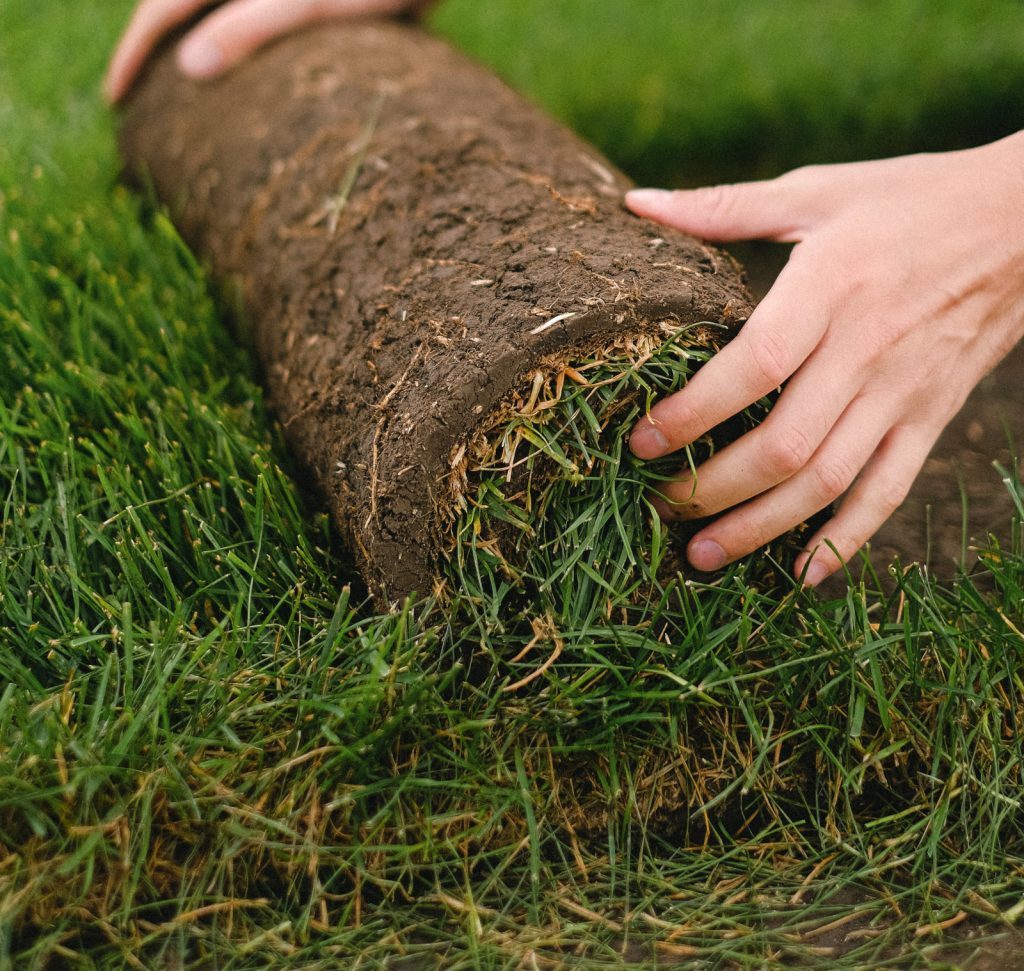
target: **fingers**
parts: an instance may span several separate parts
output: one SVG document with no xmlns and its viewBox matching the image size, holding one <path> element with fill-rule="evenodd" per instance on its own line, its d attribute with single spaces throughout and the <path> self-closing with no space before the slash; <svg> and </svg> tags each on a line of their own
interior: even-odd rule
<svg viewBox="0 0 1024 971">
<path fill-rule="evenodd" d="M 689 553 L 692 564 L 702 570 L 714 570 L 761 547 L 776 537 L 793 528 L 833 502 L 849 488 L 858 472 L 866 465 L 882 440 L 888 426 L 884 407 L 870 407 L 857 401 L 842 416 L 821 448 L 800 467 L 798 471 L 773 488 L 704 529 L 690 543 Z"/>
<path fill-rule="evenodd" d="M 104 91 L 109 101 L 116 102 L 123 98 L 147 57 L 162 38 L 175 27 L 185 22 L 205 7 L 210 6 L 213 0 L 143 0 L 136 9 L 131 20 L 114 53 L 104 83 Z"/>
<path fill-rule="evenodd" d="M 186 75 L 198 79 L 209 79 L 218 75 L 270 40 L 311 22 L 335 17 L 394 14 L 407 10 L 419 13 L 429 5 L 429 0 L 235 0 L 219 8 L 188 34 L 178 50 L 178 65 Z M 113 103 L 124 97 L 148 56 L 165 35 L 203 9 L 214 4 L 215 0 L 142 0 L 115 52 L 104 84 L 106 96 Z"/>
<path fill-rule="evenodd" d="M 801 472 L 811 463 L 815 474 L 812 485 L 824 494 L 817 509 L 836 498 L 849 486 L 860 467 L 852 455 L 836 454 L 816 455 L 827 436 L 839 430 L 841 417 L 849 407 L 856 408 L 862 428 L 885 428 L 887 403 L 874 415 L 862 400 L 850 405 L 857 392 L 852 376 L 835 374 L 829 369 L 809 363 L 794 379 L 764 422 L 703 463 L 695 480 L 688 470 L 658 488 L 663 501 L 658 507 L 667 521 L 707 517 L 761 494 Z M 880 431 L 863 454 L 861 464 L 866 462 L 881 435 Z"/>
<path fill-rule="evenodd" d="M 683 391 L 657 404 L 632 432 L 631 448 L 641 458 L 654 458 L 692 442 L 784 380 L 788 387 L 766 423 L 706 462 L 694 479 L 685 476 L 665 489 L 679 519 L 732 509 L 692 539 L 688 552 L 693 565 L 709 571 L 750 552 L 802 522 L 853 483 L 839 509 L 796 563 L 814 585 L 852 557 L 902 501 L 944 424 L 996 355 L 1006 352 L 1002 337 L 1021 338 L 1020 290 L 993 283 L 1005 277 L 1004 263 L 990 260 L 992 226 L 1006 227 L 1015 214 L 1002 163 L 976 168 L 989 155 L 958 153 L 800 170 L 775 181 L 676 193 L 639 192 L 627 200 L 634 211 L 708 239 L 759 237 L 800 243 L 783 277 L 735 341 L 697 373 Z M 673 519 L 673 508 L 661 501 L 658 509 Z M 942 241 L 922 250 L 924 238 Z M 836 420 L 844 396 L 850 403 Z M 810 377 L 823 368 L 816 387 Z"/>
<path fill-rule="evenodd" d="M 915 479 L 939 435 L 940 429 L 902 427 L 893 430 L 886 438 L 843 503 L 835 517 L 806 544 L 807 552 L 798 557 L 794 567 L 797 577 L 804 575 L 804 584 L 814 587 L 850 561 L 905 500 Z"/>
<path fill-rule="evenodd" d="M 769 295 L 756 310 L 737 336 L 695 374 L 684 389 L 656 403 L 649 413 L 637 423 L 630 437 L 630 447 L 637 457 L 647 459 L 661 457 L 694 441 L 716 426 L 776 389 L 805 361 L 822 339 L 828 324 L 827 313 L 817 300 L 813 281 L 807 277 L 798 259 L 793 257 Z M 800 319 L 794 319 L 793 307 L 800 307 Z"/>
<path fill-rule="evenodd" d="M 186 75 L 199 79 L 212 78 L 240 62 L 248 55 L 271 40 L 314 21 L 351 16 L 394 14 L 411 7 L 409 0 L 280 0 L 237 0 L 213 12 L 181 43 L 178 55 L 179 66 Z"/>
<path fill-rule="evenodd" d="M 706 187 L 690 190 L 669 191 L 656 189 L 638 189 L 627 194 L 626 203 L 633 213 L 674 227 L 702 239 L 721 241 L 762 238 L 782 242 L 796 242 L 803 238 L 814 215 L 821 180 L 812 169 L 800 169 L 773 180 Z"/>
<path fill-rule="evenodd" d="M 860 410 L 851 407 L 827 444 L 803 472 L 709 526 L 691 540 L 688 550 L 689 561 L 699 570 L 712 571 L 752 552 L 799 525 L 838 498 L 858 468 L 865 467 L 836 516 L 812 538 L 794 566 L 799 576 L 807 566 L 805 584 L 815 586 L 853 557 L 904 500 L 938 434 L 910 427 L 864 438 Z"/>
</svg>

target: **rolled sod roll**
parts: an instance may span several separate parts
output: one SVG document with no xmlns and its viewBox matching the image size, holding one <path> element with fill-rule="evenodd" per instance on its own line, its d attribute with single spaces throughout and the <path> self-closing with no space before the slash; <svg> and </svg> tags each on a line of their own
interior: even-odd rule
<svg viewBox="0 0 1024 971">
<path fill-rule="evenodd" d="M 126 106 L 120 136 L 124 160 L 170 207 L 186 240 L 209 261 L 217 279 L 237 282 L 269 392 L 293 452 L 322 491 L 379 604 L 436 590 L 452 550 L 467 448 L 511 408 L 536 407 L 538 384 L 582 375 L 573 366 L 613 348 L 653 348 L 668 335 L 688 334 L 688 345 L 719 346 L 749 314 L 750 302 L 736 262 L 699 241 L 636 219 L 621 204 L 630 181 L 588 145 L 447 44 L 410 25 L 376 21 L 323 25 L 278 41 L 220 80 L 199 85 L 180 77 L 168 47 L 156 56 Z"/>
</svg>

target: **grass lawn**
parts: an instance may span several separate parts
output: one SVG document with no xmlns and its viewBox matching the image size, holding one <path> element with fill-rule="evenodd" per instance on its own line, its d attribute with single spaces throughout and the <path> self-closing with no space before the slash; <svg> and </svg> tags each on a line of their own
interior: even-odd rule
<svg viewBox="0 0 1024 971">
<path fill-rule="evenodd" d="M 672 585 L 661 611 L 676 632 L 669 646 L 622 626 L 583 623 L 566 632 L 566 656 L 525 692 L 502 692 L 529 668 L 507 661 L 520 634 L 415 603 L 386 618 L 370 614 L 316 500 L 301 492 L 262 399 L 253 362 L 220 321 L 205 274 L 161 213 L 117 187 L 111 121 L 97 97 L 97 78 L 131 3 L 4 0 L 0 23 L 0 968 L 649 968 L 654 957 L 702 966 L 941 967 L 967 960 L 978 940 L 958 941 L 965 926 L 995 937 L 1024 914 L 1024 680 L 1024 534 L 1015 520 L 1011 547 L 986 550 L 979 574 L 940 588 L 918 570 L 894 568 L 887 593 L 869 570 L 852 575 L 846 596 L 827 602 L 791 589 L 766 591 L 743 565 L 712 586 Z M 671 182 L 772 172 L 798 163 L 972 143 L 1024 125 L 1024 25 L 1016 2 L 697 3 L 645 0 L 629 22 L 613 0 L 449 0 L 436 25 L 585 133 L 641 180 Z M 656 800 L 671 775 L 687 806 L 666 822 Z M 1004 473 L 1024 521 L 1019 480 Z"/>
<path fill-rule="evenodd" d="M 1024 127 L 1024 71 L 1018 54 L 1024 41 L 1024 21 L 1014 0 L 964 0 L 950 5 L 918 0 L 795 0 L 746 2 L 675 0 L 447 0 L 438 11 L 437 26 L 594 142 L 640 182 L 673 184 L 774 175 L 797 165 L 965 147 Z"/>
</svg>

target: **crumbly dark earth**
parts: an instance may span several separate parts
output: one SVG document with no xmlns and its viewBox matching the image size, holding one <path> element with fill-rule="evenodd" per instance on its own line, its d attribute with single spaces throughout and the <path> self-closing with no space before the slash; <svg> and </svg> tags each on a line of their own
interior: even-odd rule
<svg viewBox="0 0 1024 971">
<path fill-rule="evenodd" d="M 451 458 L 457 444 L 544 360 L 574 361 L 613 335 L 656 333 L 661 323 L 709 320 L 735 325 L 749 314 L 749 297 L 734 261 L 690 238 L 631 217 L 621 203 L 629 181 L 582 141 L 453 49 L 411 26 L 371 22 L 325 26 L 278 42 L 219 82 L 198 86 L 181 79 L 167 50 L 157 58 L 127 108 L 120 143 L 130 170 L 146 173 L 160 198 L 172 205 L 185 238 L 211 261 L 219 279 L 237 279 L 271 396 L 293 450 L 323 491 L 381 606 L 412 591 L 431 593 L 441 544 L 438 510 L 447 504 Z"/>
</svg>

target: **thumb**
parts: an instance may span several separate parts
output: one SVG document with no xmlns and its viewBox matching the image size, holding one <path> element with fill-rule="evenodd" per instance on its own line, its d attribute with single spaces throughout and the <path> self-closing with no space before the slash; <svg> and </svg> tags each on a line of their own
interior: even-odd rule
<svg viewBox="0 0 1024 971">
<path fill-rule="evenodd" d="M 676 228 L 699 238 L 715 241 L 750 239 L 766 239 L 778 242 L 798 242 L 804 237 L 810 221 L 810 199 L 806 189 L 796 184 L 799 180 L 784 176 L 775 180 L 720 185 L 690 190 L 671 191 L 655 189 L 638 189 L 626 194 L 626 204 L 636 214 Z"/>
</svg>

